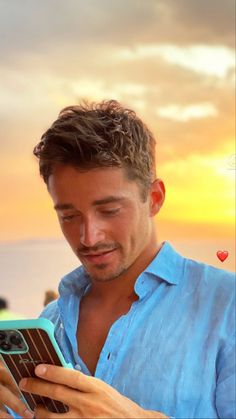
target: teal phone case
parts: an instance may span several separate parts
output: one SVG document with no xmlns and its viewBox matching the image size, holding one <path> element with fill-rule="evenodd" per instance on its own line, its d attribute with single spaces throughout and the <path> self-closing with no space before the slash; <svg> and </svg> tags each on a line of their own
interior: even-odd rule
<svg viewBox="0 0 236 419">
<path fill-rule="evenodd" d="M 41 363 L 46 363 L 71 368 L 71 365 L 66 363 L 54 336 L 54 326 L 52 322 L 47 319 L 41 318 L 36 319 L 20 320 L 0 321 L 0 355 L 14 380 L 17 386 L 23 377 L 36 377 L 34 372 L 35 366 Z M 23 401 L 32 412 L 37 404 L 43 404 L 49 411 L 57 413 L 66 413 L 69 407 L 58 401 L 32 394 L 20 391 Z"/>
</svg>

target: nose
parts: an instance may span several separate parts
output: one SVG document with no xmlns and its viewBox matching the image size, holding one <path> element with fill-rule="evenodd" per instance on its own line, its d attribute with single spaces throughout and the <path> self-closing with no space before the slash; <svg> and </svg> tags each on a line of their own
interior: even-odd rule
<svg viewBox="0 0 236 419">
<path fill-rule="evenodd" d="M 80 244 L 86 247 L 93 247 L 97 244 L 105 239 L 105 235 L 102 229 L 102 227 L 97 220 L 89 219 L 85 219 L 81 222 L 80 227 Z"/>
</svg>

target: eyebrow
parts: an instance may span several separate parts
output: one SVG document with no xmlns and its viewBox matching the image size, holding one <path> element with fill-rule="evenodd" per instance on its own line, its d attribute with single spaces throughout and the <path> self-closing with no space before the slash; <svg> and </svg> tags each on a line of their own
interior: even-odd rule
<svg viewBox="0 0 236 419">
<path fill-rule="evenodd" d="M 93 206 L 109 204 L 110 203 L 115 203 L 120 202 L 125 200 L 125 197 L 113 196 L 108 196 L 108 197 L 93 201 L 92 204 Z M 72 203 L 68 203 L 60 204 L 61 203 L 57 204 L 54 207 L 55 210 L 61 210 L 74 209 L 74 205 Z"/>
<path fill-rule="evenodd" d="M 64 203 L 66 204 L 56 204 L 54 207 L 55 210 L 60 210 L 73 209 L 74 207 L 73 205 L 69 203 Z"/>
<path fill-rule="evenodd" d="M 98 200 L 93 201 L 92 204 L 93 206 L 100 205 L 104 205 L 104 204 L 120 202 L 125 200 L 125 197 L 117 196 L 108 196 L 108 197 Z"/>
</svg>

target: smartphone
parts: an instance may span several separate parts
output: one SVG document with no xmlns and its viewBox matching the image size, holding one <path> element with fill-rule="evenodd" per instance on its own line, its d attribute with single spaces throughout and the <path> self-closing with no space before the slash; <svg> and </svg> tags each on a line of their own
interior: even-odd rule
<svg viewBox="0 0 236 419">
<path fill-rule="evenodd" d="M 18 388 L 19 381 L 24 377 L 36 377 L 34 370 L 38 364 L 51 364 L 71 368 L 71 365 L 66 363 L 54 336 L 54 326 L 52 322 L 47 319 L 39 318 L 40 319 L 0 321 L 0 355 L 3 361 L 10 373 Z M 42 404 L 50 411 L 56 413 L 66 413 L 69 409 L 64 403 L 34 394 L 24 392 L 19 389 L 22 399 L 28 408 L 33 412 L 36 404 Z"/>
</svg>

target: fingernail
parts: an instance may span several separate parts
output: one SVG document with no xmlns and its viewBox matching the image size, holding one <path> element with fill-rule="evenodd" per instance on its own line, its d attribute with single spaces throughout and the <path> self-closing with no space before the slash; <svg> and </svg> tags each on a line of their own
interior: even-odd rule
<svg viewBox="0 0 236 419">
<path fill-rule="evenodd" d="M 19 383 L 20 388 L 24 387 L 23 388 L 27 385 L 27 378 L 25 378 L 21 379 L 21 381 Z"/>
<path fill-rule="evenodd" d="M 46 366 L 45 366 L 41 364 L 42 365 L 38 365 L 35 369 L 35 373 L 38 375 L 40 375 L 40 376 L 45 374 L 46 372 Z"/>
<path fill-rule="evenodd" d="M 28 419 L 32 419 L 34 417 L 34 413 L 30 412 L 27 408 L 23 413 L 23 417 Z"/>
</svg>

